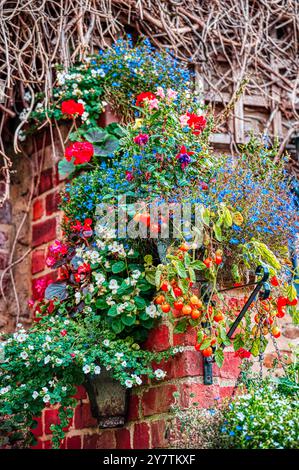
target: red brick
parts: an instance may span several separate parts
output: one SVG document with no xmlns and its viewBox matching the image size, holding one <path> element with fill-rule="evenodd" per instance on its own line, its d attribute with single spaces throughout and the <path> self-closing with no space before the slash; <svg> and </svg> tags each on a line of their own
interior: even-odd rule
<svg viewBox="0 0 299 470">
<path fill-rule="evenodd" d="M 236 357 L 234 352 L 224 352 L 224 361 L 222 367 L 220 368 L 215 364 L 213 364 L 213 374 L 222 378 L 231 379 L 235 379 L 238 377 L 240 370 L 240 366 L 241 362 L 240 358 Z"/>
<path fill-rule="evenodd" d="M 31 429 L 32 434 L 37 438 L 37 437 L 42 435 L 43 433 L 43 426 L 42 421 L 40 417 L 34 417 L 33 420 L 37 422 L 37 426 L 33 429 Z"/>
<path fill-rule="evenodd" d="M 225 387 L 220 386 L 220 397 L 222 398 L 226 398 L 231 396 L 234 389 L 234 387 L 232 386 L 223 386 Z"/>
<path fill-rule="evenodd" d="M 35 247 L 48 242 L 55 239 L 56 235 L 56 230 L 57 222 L 55 217 L 52 218 L 35 224 L 34 223 L 32 230 L 32 246 Z"/>
<path fill-rule="evenodd" d="M 53 187 L 53 170 L 54 169 L 50 168 L 49 169 L 42 171 L 40 177 L 38 189 L 38 194 L 41 194 L 49 190 Z"/>
<path fill-rule="evenodd" d="M 35 279 L 32 282 L 32 295 L 35 300 L 40 300 L 44 297 L 44 293 L 46 288 L 48 284 L 56 280 L 57 274 L 56 276 L 56 272 L 52 272 L 48 274 Z"/>
<path fill-rule="evenodd" d="M 50 427 L 52 424 L 57 425 L 55 424 L 59 424 L 58 409 L 52 409 L 54 410 L 46 409 L 44 412 L 45 433 L 47 435 L 52 433 Z"/>
<path fill-rule="evenodd" d="M 184 407 L 188 407 L 194 403 L 198 403 L 200 407 L 206 408 L 215 405 L 216 401 L 214 400 L 220 398 L 220 391 L 219 386 L 213 385 L 206 385 L 199 383 L 186 383 L 181 385 L 180 389 L 180 393 L 181 405 Z M 195 394 L 191 398 L 190 394 Z"/>
<path fill-rule="evenodd" d="M 171 405 L 174 401 L 173 393 L 177 391 L 176 385 L 166 384 L 161 384 L 163 385 L 153 388 L 151 388 L 147 391 L 143 393 L 142 401 L 142 405 L 143 411 L 144 416 L 150 416 L 159 413 L 168 412 Z"/>
<path fill-rule="evenodd" d="M 87 398 L 87 393 L 85 389 L 82 385 L 78 385 L 80 386 L 77 386 L 77 391 L 75 395 L 73 396 L 78 400 L 82 400 Z"/>
<path fill-rule="evenodd" d="M 163 448 L 168 447 L 169 443 L 169 442 L 166 436 L 167 434 L 167 422 L 164 420 L 158 420 L 151 423 L 151 440 L 152 448 Z"/>
<path fill-rule="evenodd" d="M 83 445 L 83 449 L 115 449 L 116 444 L 115 439 L 115 435 L 114 431 L 110 430 L 106 430 L 98 434 L 85 435 L 84 438 Z"/>
<path fill-rule="evenodd" d="M 144 345 L 145 348 L 150 350 L 153 351 L 162 351 L 167 349 L 170 347 L 169 338 L 169 330 L 167 326 L 162 324 L 156 328 L 150 331 L 149 335 Z"/>
<path fill-rule="evenodd" d="M 39 219 L 43 216 L 44 212 L 44 203 L 43 199 L 39 198 L 40 199 L 36 199 L 33 204 L 33 211 L 32 215 L 33 221 L 35 221 Z"/>
<path fill-rule="evenodd" d="M 39 249 L 32 252 L 32 274 L 35 274 L 42 271 L 45 267 L 45 257 L 46 257 L 44 249 Z"/>
<path fill-rule="evenodd" d="M 194 346 L 196 344 L 197 334 L 195 328 L 193 328 L 189 327 L 185 333 L 175 333 L 173 336 L 173 342 L 174 346 L 181 345 L 190 345 Z"/>
<path fill-rule="evenodd" d="M 44 441 L 43 444 L 43 449 L 52 449 L 52 441 L 50 440 L 46 440 L 48 441 Z"/>
<path fill-rule="evenodd" d="M 130 433 L 128 429 L 122 428 L 123 429 L 118 429 L 115 431 L 116 443 L 116 449 L 131 449 L 130 438 Z"/>
<path fill-rule="evenodd" d="M 171 368 L 170 373 L 171 377 L 178 378 L 192 376 L 203 376 L 203 362 L 201 353 L 194 350 L 188 350 L 181 353 L 174 357 L 171 361 Z"/>
<path fill-rule="evenodd" d="M 128 421 L 135 420 L 137 420 L 139 417 L 139 408 L 140 400 L 138 395 L 133 395 L 133 393 L 130 397 L 128 413 Z"/>
<path fill-rule="evenodd" d="M 99 124 L 101 127 L 105 127 L 114 122 L 119 122 L 119 118 L 117 116 L 112 110 L 110 106 L 109 105 L 106 107 L 106 111 L 100 115 L 99 120 Z"/>
<path fill-rule="evenodd" d="M 50 215 L 57 211 L 58 211 L 59 197 L 59 193 L 55 192 L 51 193 L 46 196 L 46 215 Z"/>
<path fill-rule="evenodd" d="M 75 429 L 81 429 L 85 428 L 96 427 L 97 425 L 97 420 L 92 416 L 90 407 L 89 403 L 84 403 L 80 404 L 76 407 L 75 412 L 74 423 Z"/>
<path fill-rule="evenodd" d="M 134 427 L 133 444 L 133 448 L 136 449 L 149 449 L 150 445 L 149 425 L 148 424 L 143 422 L 144 423 L 136 423 Z"/>
<path fill-rule="evenodd" d="M 73 437 L 68 437 L 66 440 L 66 448 L 69 449 L 82 449 L 81 436 L 71 436 Z"/>
</svg>

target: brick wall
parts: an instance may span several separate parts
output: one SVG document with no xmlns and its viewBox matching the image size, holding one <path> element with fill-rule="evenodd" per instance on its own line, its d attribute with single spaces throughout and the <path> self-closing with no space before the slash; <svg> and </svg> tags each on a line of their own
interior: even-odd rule
<svg viewBox="0 0 299 470">
<path fill-rule="evenodd" d="M 163 350 L 172 345 L 181 345 L 185 350 L 175 358 L 160 366 L 167 371 L 167 378 L 162 382 L 149 383 L 132 391 L 129 404 L 128 421 L 123 428 L 99 430 L 96 421 L 91 415 L 87 394 L 83 387 L 78 388 L 76 409 L 74 417 L 71 421 L 62 448 L 71 449 L 116 448 L 120 449 L 133 448 L 162 448 L 167 446 L 171 416 L 169 409 L 174 400 L 173 393 L 178 391 L 180 404 L 186 406 L 196 400 L 204 407 L 212 405 L 215 398 L 222 398 L 231 394 L 238 372 L 239 361 L 231 349 L 227 347 L 224 366 L 220 370 L 213 364 L 214 384 L 210 386 L 203 385 L 203 367 L 201 354 L 194 350 L 195 334 L 191 329 L 184 334 L 174 334 L 172 325 L 164 322 L 151 332 L 146 344 L 149 349 Z M 23 300 L 22 305 L 25 313 L 20 317 L 29 322 L 26 306 L 26 299 L 30 298 L 30 283 L 33 297 L 37 299 L 42 296 L 48 282 L 55 279 L 56 274 L 45 266 L 45 258 L 48 245 L 59 235 L 60 215 L 57 207 L 59 190 L 64 186 L 58 175 L 57 162 L 62 156 L 62 149 L 57 147 L 54 153 L 51 144 L 44 139 L 38 139 L 35 151 L 32 156 L 34 163 L 33 177 L 23 164 L 18 182 L 14 187 L 12 204 L 8 203 L 0 212 L 0 271 L 6 265 L 14 233 L 17 229 L 16 223 L 20 218 L 28 201 L 28 187 L 34 177 L 34 188 L 29 218 L 23 228 L 19 251 L 25 247 L 33 247 L 28 263 L 19 263 L 15 272 L 18 293 Z M 50 447 L 50 425 L 57 421 L 57 408 L 44 409 L 34 433 L 39 440 L 35 448 L 46 449 Z M 285 329 L 286 336 L 290 338 L 298 335 L 290 323 Z M 7 309 L 1 309 L 0 321 L 7 322 L 10 317 Z M 101 125 L 105 125 L 115 118 L 108 113 L 102 120 Z M 12 286 L 8 284 L 8 293 Z"/>
</svg>

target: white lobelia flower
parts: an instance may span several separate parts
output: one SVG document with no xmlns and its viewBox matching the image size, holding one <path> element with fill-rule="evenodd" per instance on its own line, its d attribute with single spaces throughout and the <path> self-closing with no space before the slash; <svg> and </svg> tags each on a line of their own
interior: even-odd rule
<svg viewBox="0 0 299 470">
<path fill-rule="evenodd" d="M 110 341 L 107 339 L 106 338 L 103 342 L 103 344 L 106 348 L 107 347 L 110 345 Z"/>
<path fill-rule="evenodd" d="M 82 369 L 85 374 L 86 374 L 90 373 L 91 369 L 89 365 L 84 365 Z"/>
<path fill-rule="evenodd" d="M 19 342 L 23 342 L 26 341 L 27 337 L 27 335 L 25 334 L 20 334 L 16 336 L 16 340 Z"/>
<path fill-rule="evenodd" d="M 29 407 L 29 404 L 26 403 L 25 402 L 23 406 L 25 410 L 26 409 Z"/>
<path fill-rule="evenodd" d="M 131 275 L 134 279 L 138 279 L 141 275 L 141 272 L 138 270 L 134 270 Z"/>
<path fill-rule="evenodd" d="M 125 361 L 124 361 L 120 364 L 124 367 L 128 366 L 127 365 L 127 362 Z"/>
<path fill-rule="evenodd" d="M 147 315 L 148 315 L 152 318 L 156 318 L 160 316 L 161 315 L 154 304 L 150 304 L 150 305 L 146 307 L 146 311 Z"/>
<path fill-rule="evenodd" d="M 85 111 L 84 113 L 83 111 L 81 118 L 83 122 L 87 120 L 89 116 L 89 113 Z"/>
<path fill-rule="evenodd" d="M 166 372 L 161 369 L 156 369 L 154 373 L 157 379 L 162 379 L 166 376 Z"/>
<path fill-rule="evenodd" d="M 33 399 L 36 399 L 39 395 L 40 394 L 36 391 L 35 390 L 32 394 Z"/>
<path fill-rule="evenodd" d="M 42 390 L 45 394 L 46 393 L 48 392 L 48 388 L 47 387 L 43 387 Z"/>
<path fill-rule="evenodd" d="M 28 345 L 28 349 L 30 350 L 34 350 L 34 346 L 32 345 Z"/>
<path fill-rule="evenodd" d="M 51 356 L 47 355 L 44 359 L 44 364 L 46 364 L 50 362 L 51 358 Z"/>
<path fill-rule="evenodd" d="M 101 367 L 99 366 L 95 366 L 94 371 L 95 374 L 97 375 L 101 373 Z"/>
<path fill-rule="evenodd" d="M 44 403 L 48 403 L 50 401 L 50 397 L 48 394 L 43 397 L 43 401 Z"/>
<path fill-rule="evenodd" d="M 79 291 L 75 293 L 75 300 L 76 304 L 79 304 L 81 299 L 81 294 Z"/>
<path fill-rule="evenodd" d="M 62 391 L 66 391 L 67 389 L 67 387 L 63 386 L 62 389 Z"/>
<path fill-rule="evenodd" d="M 122 358 L 124 354 L 122 353 L 115 353 L 115 358 L 116 356 L 117 360 L 121 360 L 121 358 Z"/>
<path fill-rule="evenodd" d="M 119 289 L 119 286 L 117 280 L 113 279 L 111 279 L 108 286 L 110 290 L 111 290 L 113 294 L 116 294 L 118 289 Z"/>
<path fill-rule="evenodd" d="M 28 358 L 28 355 L 26 351 L 22 351 L 24 352 L 21 352 L 20 357 L 25 360 L 26 359 Z"/>
<path fill-rule="evenodd" d="M 132 388 L 133 384 L 133 381 L 129 379 L 128 378 L 125 382 L 125 386 L 128 388 Z"/>
<path fill-rule="evenodd" d="M 52 340 L 51 336 L 47 335 L 45 338 L 45 341 L 48 342 L 52 342 Z"/>
<path fill-rule="evenodd" d="M 61 365 L 63 362 L 61 359 L 57 358 L 55 361 L 57 365 Z"/>
</svg>

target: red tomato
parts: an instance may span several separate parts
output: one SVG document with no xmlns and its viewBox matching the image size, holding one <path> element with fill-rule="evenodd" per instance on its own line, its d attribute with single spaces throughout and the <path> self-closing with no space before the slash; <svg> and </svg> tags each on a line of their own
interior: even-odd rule
<svg viewBox="0 0 299 470">
<path fill-rule="evenodd" d="M 193 309 L 191 313 L 192 320 L 193 319 L 197 319 L 201 316 L 201 312 L 197 309 Z"/>
<path fill-rule="evenodd" d="M 277 338 L 280 337 L 281 333 L 278 327 L 276 326 L 274 326 L 271 331 L 273 336 L 275 337 L 273 338 Z"/>
<path fill-rule="evenodd" d="M 165 299 L 164 295 L 158 295 L 160 296 L 156 297 L 155 302 L 154 300 L 155 304 L 160 305 L 164 303 Z"/>
<path fill-rule="evenodd" d="M 161 286 L 161 290 L 165 291 L 166 293 L 168 290 L 169 286 L 168 282 L 163 282 Z"/>
<path fill-rule="evenodd" d="M 208 357 L 212 355 L 213 354 L 213 350 L 212 347 L 209 347 L 207 348 L 203 350 L 202 349 L 202 353 L 204 357 Z"/>
<path fill-rule="evenodd" d="M 186 252 L 190 249 L 188 244 L 187 243 L 183 243 L 179 248 L 180 251 Z"/>
<path fill-rule="evenodd" d="M 279 284 L 279 282 L 276 276 L 273 276 L 270 280 L 271 285 L 274 286 L 278 286 Z"/>
<path fill-rule="evenodd" d="M 161 305 L 161 308 L 164 313 L 168 313 L 170 310 L 170 305 L 167 303 L 165 303 Z"/>
<path fill-rule="evenodd" d="M 216 265 L 220 265 L 222 262 L 223 261 L 221 256 L 216 256 L 215 259 L 215 263 Z"/>
<path fill-rule="evenodd" d="M 174 287 L 173 290 L 174 294 L 176 297 L 180 297 L 182 295 L 182 291 L 181 288 L 178 287 Z"/>
<path fill-rule="evenodd" d="M 182 301 L 180 300 L 178 300 L 174 302 L 174 307 L 175 309 L 180 311 L 181 310 L 182 310 L 184 305 Z"/>
<path fill-rule="evenodd" d="M 182 313 L 185 315 L 190 315 L 192 310 L 191 306 L 187 305 L 184 305 L 182 309 Z"/>
<path fill-rule="evenodd" d="M 196 351 L 200 351 L 201 343 L 197 343 L 195 346 Z"/>
<path fill-rule="evenodd" d="M 224 315 L 220 312 L 218 312 L 218 314 L 217 312 L 215 316 L 214 314 L 214 321 L 219 322 L 224 320 Z"/>
<path fill-rule="evenodd" d="M 211 269 L 212 263 L 212 259 L 210 258 L 206 258 L 203 262 L 209 270 L 210 267 Z"/>
<path fill-rule="evenodd" d="M 298 301 L 298 299 L 296 298 L 292 300 L 287 299 L 287 305 L 292 306 L 293 306 L 297 305 Z"/>
</svg>

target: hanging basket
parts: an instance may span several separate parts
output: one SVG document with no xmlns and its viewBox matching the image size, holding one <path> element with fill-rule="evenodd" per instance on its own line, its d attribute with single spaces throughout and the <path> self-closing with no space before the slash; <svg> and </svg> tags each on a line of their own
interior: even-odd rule
<svg viewBox="0 0 299 470">
<path fill-rule="evenodd" d="M 98 420 L 99 428 L 105 428 L 122 427 L 126 423 L 129 400 L 129 390 L 112 377 L 111 373 L 103 368 L 101 374 L 97 376 L 92 376 L 87 379 L 85 383 L 85 387 L 89 397 L 92 416 Z"/>
</svg>

